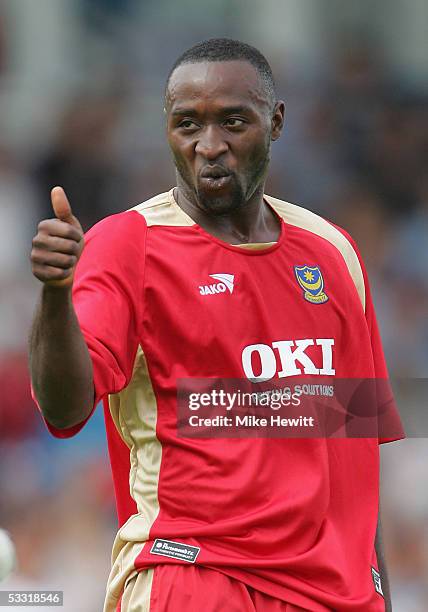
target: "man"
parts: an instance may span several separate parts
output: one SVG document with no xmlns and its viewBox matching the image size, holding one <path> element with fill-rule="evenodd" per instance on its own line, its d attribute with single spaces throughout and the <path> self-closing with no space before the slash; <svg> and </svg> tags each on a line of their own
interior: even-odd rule
<svg viewBox="0 0 428 612">
<path fill-rule="evenodd" d="M 43 283 L 41 301 L 35 317 L 31 342 L 31 367 L 34 392 L 50 431 L 59 438 L 74 435 L 84 426 L 96 404 L 103 399 L 120 526 L 114 546 L 105 610 L 240 611 L 377 611 L 390 609 L 387 580 L 383 570 L 378 531 L 378 439 L 191 438 L 177 435 L 177 380 L 231 378 L 257 381 L 306 374 L 348 378 L 387 378 L 387 374 L 365 272 L 354 245 L 344 232 L 311 212 L 263 194 L 272 142 L 280 136 L 284 119 L 284 103 L 276 99 L 272 74 L 266 59 L 255 49 L 237 41 L 216 38 L 192 47 L 177 60 L 167 81 L 165 104 L 168 139 L 177 169 L 177 187 L 127 211 L 100 221 L 85 237 L 61 187 L 52 190 L 52 204 L 56 219 L 41 221 L 32 252 L 33 272 Z"/>
</svg>

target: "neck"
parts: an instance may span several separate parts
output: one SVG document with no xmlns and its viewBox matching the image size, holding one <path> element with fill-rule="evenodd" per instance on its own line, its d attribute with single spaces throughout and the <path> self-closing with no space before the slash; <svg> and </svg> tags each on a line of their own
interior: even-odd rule
<svg viewBox="0 0 428 612">
<path fill-rule="evenodd" d="M 219 215 L 215 215 L 201 208 L 189 192 L 185 185 L 178 178 L 177 185 L 174 191 L 174 196 L 179 206 L 201 227 L 206 231 L 219 239 L 232 244 L 243 243 L 271 242 L 277 240 L 280 232 L 280 226 L 278 218 L 263 198 L 264 184 L 257 189 L 248 201 L 238 208 L 230 212 Z"/>
</svg>

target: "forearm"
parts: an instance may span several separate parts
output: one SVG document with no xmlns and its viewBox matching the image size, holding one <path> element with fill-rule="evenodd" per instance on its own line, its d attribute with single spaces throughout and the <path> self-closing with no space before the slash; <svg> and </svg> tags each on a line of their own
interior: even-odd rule
<svg viewBox="0 0 428 612">
<path fill-rule="evenodd" d="M 42 290 L 41 299 L 34 318 L 30 341 L 30 368 L 33 387 L 42 412 L 49 423 L 58 428 L 70 427 L 82 421 L 90 414 L 94 399 L 94 391 L 91 359 L 78 322 L 71 299 L 71 288 L 63 289 L 45 285 Z"/>
<path fill-rule="evenodd" d="M 378 567 L 381 578 L 381 583 L 385 601 L 385 612 L 392 612 L 392 606 L 389 581 L 386 566 L 384 553 L 383 546 L 381 526 L 380 513 L 379 513 L 377 529 L 376 533 L 375 546 L 376 553 L 378 562 Z"/>
</svg>

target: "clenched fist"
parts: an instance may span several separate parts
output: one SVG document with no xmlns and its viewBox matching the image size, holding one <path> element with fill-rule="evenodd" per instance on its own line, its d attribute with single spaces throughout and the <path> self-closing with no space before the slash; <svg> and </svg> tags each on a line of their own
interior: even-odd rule
<svg viewBox="0 0 428 612">
<path fill-rule="evenodd" d="M 73 273 L 84 246 L 83 231 L 79 222 L 73 214 L 68 200 L 63 189 L 59 187 L 54 187 L 51 193 L 51 200 L 55 218 L 41 221 L 38 226 L 38 234 L 33 238 L 31 255 L 32 269 L 34 276 L 47 285 L 58 287 L 71 287 L 73 280 Z"/>
</svg>

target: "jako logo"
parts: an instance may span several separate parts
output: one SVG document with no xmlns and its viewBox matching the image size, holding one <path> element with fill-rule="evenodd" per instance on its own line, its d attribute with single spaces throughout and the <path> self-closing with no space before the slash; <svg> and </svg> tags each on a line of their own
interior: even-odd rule
<svg viewBox="0 0 428 612">
<path fill-rule="evenodd" d="M 262 382 L 272 379 L 276 374 L 280 378 L 305 374 L 331 376 L 336 375 L 333 366 L 333 354 L 334 338 L 318 338 L 316 339 L 284 340 L 273 342 L 271 346 L 264 344 L 255 344 L 246 346 L 242 353 L 242 365 L 246 377 L 254 382 Z M 317 364 L 306 354 L 307 347 L 314 347 L 312 355 Z M 279 357 L 279 363 L 276 362 Z"/>
<path fill-rule="evenodd" d="M 208 276 L 221 282 L 211 284 L 199 286 L 199 290 L 201 295 L 208 295 L 226 292 L 227 289 L 231 293 L 233 293 L 234 285 L 234 274 L 212 274 Z"/>
</svg>

